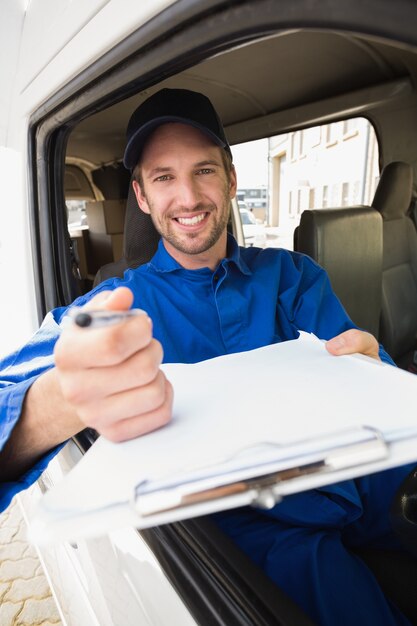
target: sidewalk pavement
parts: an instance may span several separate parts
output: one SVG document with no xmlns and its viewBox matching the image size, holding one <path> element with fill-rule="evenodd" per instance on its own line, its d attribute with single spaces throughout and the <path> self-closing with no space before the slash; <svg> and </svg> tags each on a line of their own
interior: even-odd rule
<svg viewBox="0 0 417 626">
<path fill-rule="evenodd" d="M 25 540 L 25 530 L 26 526 L 18 503 L 15 498 L 9 507 L 0 517 L 0 626 L 63 626 L 55 602 L 35 549 Z"/>
</svg>

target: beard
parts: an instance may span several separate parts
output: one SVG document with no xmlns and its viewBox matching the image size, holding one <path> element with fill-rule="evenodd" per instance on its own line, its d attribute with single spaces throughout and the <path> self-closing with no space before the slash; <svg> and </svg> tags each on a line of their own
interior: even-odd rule
<svg viewBox="0 0 417 626">
<path fill-rule="evenodd" d="M 209 231 L 205 230 L 204 233 L 196 232 L 177 232 L 173 223 L 174 220 L 172 215 L 163 216 L 162 220 L 157 219 L 157 214 L 152 203 L 147 199 L 148 205 L 151 212 L 151 217 L 154 225 L 160 236 L 174 247 L 179 252 L 191 255 L 197 255 L 205 252 L 215 245 L 227 227 L 231 208 L 229 196 L 225 193 L 221 206 L 217 207 L 213 205 L 199 205 L 193 208 L 192 212 L 205 212 L 210 214 L 211 225 Z M 189 211 L 180 207 L 175 213 L 185 216 Z"/>
</svg>

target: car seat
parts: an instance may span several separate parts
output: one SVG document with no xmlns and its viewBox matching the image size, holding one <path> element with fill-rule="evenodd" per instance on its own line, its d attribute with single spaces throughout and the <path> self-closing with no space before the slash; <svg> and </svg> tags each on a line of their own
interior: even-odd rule
<svg viewBox="0 0 417 626">
<path fill-rule="evenodd" d="M 148 262 L 152 257 L 156 251 L 160 237 L 159 233 L 157 232 L 149 215 L 143 212 L 139 206 L 131 183 L 128 192 L 125 217 L 123 239 L 123 253 L 121 259 L 117 261 L 103 265 L 96 274 L 93 285 L 95 286 L 108 278 L 117 277 L 122 277 L 126 269 L 131 268 L 135 268 L 144 263 Z"/>
<path fill-rule="evenodd" d="M 382 292 L 382 217 L 369 206 L 352 206 L 352 207 L 306 210 L 302 213 L 299 226 L 294 239 L 294 249 L 310 256 L 327 271 L 334 291 L 352 320 L 358 326 L 378 337 Z"/>
<path fill-rule="evenodd" d="M 383 170 L 371 205 L 383 216 L 383 258 L 382 281 L 382 305 L 380 327 L 380 341 L 399 366 L 405 369 L 412 368 L 413 360 L 417 366 L 416 340 L 417 336 L 417 230 L 408 213 L 412 198 L 413 175 L 411 165 L 399 161 L 389 163 Z"/>
</svg>

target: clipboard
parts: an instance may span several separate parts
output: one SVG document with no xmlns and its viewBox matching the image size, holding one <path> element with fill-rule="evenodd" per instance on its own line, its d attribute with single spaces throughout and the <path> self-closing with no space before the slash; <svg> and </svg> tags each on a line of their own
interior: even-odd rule
<svg viewBox="0 0 417 626">
<path fill-rule="evenodd" d="M 415 404 L 417 376 L 363 356 L 332 357 L 316 337 L 301 331 L 298 339 L 242 353 L 224 356 L 192 365 L 168 364 L 163 367 L 174 388 L 173 420 L 168 426 L 131 441 L 114 444 L 100 437 L 68 475 L 43 496 L 29 528 L 28 539 L 38 545 L 101 535 L 114 529 L 129 526 L 145 528 L 246 505 L 271 508 L 288 495 L 411 462 L 417 460 L 417 424 Z"/>
</svg>

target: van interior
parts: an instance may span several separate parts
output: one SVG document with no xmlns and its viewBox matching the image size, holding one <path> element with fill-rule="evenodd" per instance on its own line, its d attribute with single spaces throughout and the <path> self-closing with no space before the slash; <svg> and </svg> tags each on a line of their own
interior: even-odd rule
<svg viewBox="0 0 417 626">
<path fill-rule="evenodd" d="M 63 100 L 48 116 L 40 115 L 33 120 L 34 153 L 38 159 L 33 218 L 40 316 L 52 307 L 67 304 L 102 280 L 149 261 L 159 240 L 151 222 L 143 217 L 131 193 L 130 174 L 122 165 L 126 125 L 137 105 L 162 87 L 186 88 L 206 93 L 220 114 L 231 147 L 253 141 L 285 136 L 289 142 L 298 133 L 359 119 L 367 120 L 375 135 L 378 152 L 377 173 L 365 196 L 322 202 L 317 198 L 297 214 L 289 246 L 311 256 L 327 269 L 334 288 L 354 322 L 374 334 L 401 368 L 417 372 L 417 34 L 411 35 L 404 22 L 397 24 L 380 15 L 374 24 L 368 15 L 355 23 L 339 16 L 315 23 L 312 18 L 285 19 L 273 2 L 263 2 L 264 15 L 256 3 L 213 9 L 210 26 L 205 33 L 201 15 L 177 24 L 169 43 L 161 37 L 154 46 L 136 45 L 135 52 L 93 80 L 87 89 Z M 141 532 L 200 624 L 310 624 L 310 620 L 268 581 L 204 518 Z M 417 620 L 417 607 L 410 586 L 416 565 L 391 554 L 367 554 L 368 559 L 386 591 L 412 619 Z M 236 203 L 230 227 L 241 244 L 245 244 Z M 77 442 L 84 450 L 94 439 L 94 433 L 85 433 Z M 279 234 L 280 220 L 270 223 L 272 212 L 260 217 Z M 225 607 L 223 619 L 214 613 L 213 602 Z M 398 524 L 404 526 L 403 510 L 397 512 Z M 269 200 L 274 192 L 270 187 L 267 193 Z"/>
<path fill-rule="evenodd" d="M 114 272 L 118 275 L 125 269 L 147 261 L 154 252 L 157 239 L 147 219 L 137 226 L 142 240 L 140 244 L 133 220 L 139 215 L 136 206 L 127 212 L 130 229 L 125 229 L 126 208 L 135 202 L 130 190 L 130 173 L 122 164 L 126 127 L 130 115 L 139 103 L 161 87 L 179 87 L 203 91 L 211 98 L 222 118 L 231 145 L 324 125 L 365 115 L 377 132 L 380 171 L 387 167 L 373 198 L 369 198 L 369 206 L 332 206 L 333 214 L 319 207 L 305 210 L 297 235 L 296 250 L 308 253 L 328 270 L 335 289 L 354 321 L 377 336 L 400 366 L 411 367 L 415 349 L 417 322 L 417 246 L 415 233 L 413 164 L 416 160 L 414 143 L 409 138 L 417 131 L 414 113 L 416 94 L 413 88 L 415 61 L 412 51 L 377 40 L 334 32 L 296 31 L 269 36 L 210 58 L 79 122 L 69 134 L 66 155 L 64 194 L 72 215 L 78 205 L 79 230 L 72 226 L 71 239 L 76 286 L 81 293 Z M 270 81 L 277 63 L 280 67 L 278 81 Z M 102 270 L 103 266 L 116 262 L 116 266 Z"/>
</svg>

